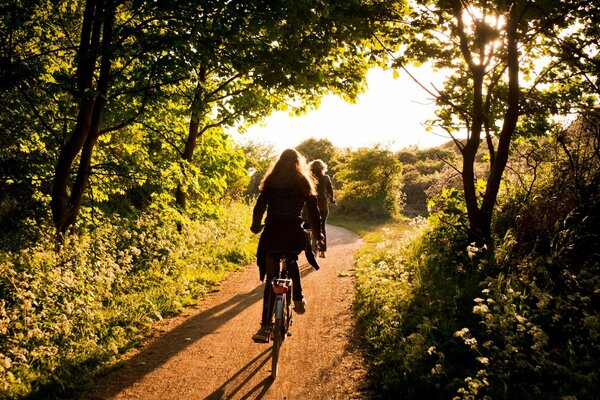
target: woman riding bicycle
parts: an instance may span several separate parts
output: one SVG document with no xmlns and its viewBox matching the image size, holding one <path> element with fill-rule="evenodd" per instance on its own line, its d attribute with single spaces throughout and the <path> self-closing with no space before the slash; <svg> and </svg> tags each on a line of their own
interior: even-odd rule
<svg viewBox="0 0 600 400">
<path fill-rule="evenodd" d="M 320 211 L 320 219 L 321 231 L 324 235 L 324 239 L 319 246 L 319 257 L 325 258 L 326 247 L 327 243 L 326 222 L 329 212 L 329 203 L 335 204 L 335 200 L 331 180 L 331 178 L 326 174 L 327 170 L 327 165 L 322 160 L 318 159 L 310 162 L 309 167 L 310 170 L 317 183 L 316 185 L 319 213 Z"/>
<path fill-rule="evenodd" d="M 272 256 L 275 253 L 293 253 L 297 255 L 306 249 L 307 241 L 302 225 L 301 210 L 306 203 L 314 235 L 319 238 L 323 238 L 320 228 L 320 218 L 317 203 L 316 188 L 307 164 L 303 156 L 294 149 L 287 149 L 281 155 L 277 161 L 267 172 L 259 186 L 260 193 L 253 211 L 252 232 L 257 233 L 261 231 L 262 218 L 266 210 L 264 230 L 260 238 L 257 251 L 257 263 L 259 267 L 261 282 L 266 275 L 260 330 L 253 336 L 254 341 L 267 342 L 269 338 L 273 301 L 270 284 L 278 269 L 278 259 Z M 297 314 L 304 314 L 306 302 L 303 295 L 298 264 L 295 262 L 287 268 L 293 283 L 293 296 L 294 308 Z"/>
</svg>

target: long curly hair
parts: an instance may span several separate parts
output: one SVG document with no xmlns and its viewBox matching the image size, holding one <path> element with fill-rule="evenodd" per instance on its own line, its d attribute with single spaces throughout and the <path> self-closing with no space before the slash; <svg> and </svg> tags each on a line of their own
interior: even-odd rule
<svg viewBox="0 0 600 400">
<path fill-rule="evenodd" d="M 318 178 L 319 177 L 323 176 L 327 171 L 327 164 L 320 159 L 315 159 L 317 160 L 314 160 L 309 163 L 309 167 L 313 175 Z"/>
<path fill-rule="evenodd" d="M 294 149 L 285 149 L 279 158 L 268 170 L 259 185 L 259 190 L 262 191 L 268 188 L 273 188 L 286 190 L 304 195 L 316 194 L 316 186 L 313 178 L 305 158 L 299 152 Z"/>
</svg>

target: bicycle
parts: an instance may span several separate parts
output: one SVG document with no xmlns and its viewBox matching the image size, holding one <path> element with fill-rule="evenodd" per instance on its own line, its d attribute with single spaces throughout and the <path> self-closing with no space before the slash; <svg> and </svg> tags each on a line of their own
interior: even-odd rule
<svg viewBox="0 0 600 400">
<path fill-rule="evenodd" d="M 318 254 L 319 248 L 318 240 L 317 239 L 314 235 L 311 229 L 306 230 L 309 239 L 310 247 L 312 250 L 314 254 Z"/>
<path fill-rule="evenodd" d="M 279 273 L 271 281 L 272 290 L 276 295 L 274 303 L 273 312 L 275 320 L 272 326 L 271 333 L 273 341 L 272 356 L 272 379 L 276 378 L 278 373 L 279 359 L 281 345 L 288 335 L 290 337 L 289 329 L 292 323 L 292 310 L 291 303 L 293 288 L 292 281 L 288 274 L 288 264 L 296 261 L 297 257 L 294 253 L 284 253 L 278 256 L 279 260 Z"/>
<path fill-rule="evenodd" d="M 313 232 L 309 224 L 304 222 L 303 227 L 303 228 L 306 234 L 313 254 L 317 255 L 319 250 L 319 243 L 318 239 L 314 236 Z"/>
</svg>

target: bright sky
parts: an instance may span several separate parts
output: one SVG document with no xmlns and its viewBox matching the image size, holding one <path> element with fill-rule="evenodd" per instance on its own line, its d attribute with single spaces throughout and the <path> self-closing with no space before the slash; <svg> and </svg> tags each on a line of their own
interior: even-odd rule
<svg viewBox="0 0 600 400">
<path fill-rule="evenodd" d="M 237 142 L 254 141 L 274 144 L 278 151 L 295 146 L 304 140 L 313 137 L 318 139 L 327 138 L 338 148 L 349 147 L 353 148 L 368 147 L 379 143 L 388 146 L 394 151 L 412 145 L 416 145 L 423 149 L 445 143 L 449 139 L 426 131 L 422 123 L 433 116 L 434 105 L 431 97 L 404 72 L 400 72 L 400 76 L 394 80 L 392 71 L 385 71 L 381 69 L 372 69 L 367 76 L 368 90 L 360 96 L 355 104 L 348 103 L 336 96 L 331 95 L 324 97 L 319 108 L 298 117 L 290 117 L 287 112 L 277 112 L 268 117 L 263 124 L 253 125 L 244 135 L 232 134 Z M 440 86 L 443 77 L 440 73 L 436 74 L 425 68 L 413 71 L 424 85 L 430 87 L 431 81 Z"/>
</svg>

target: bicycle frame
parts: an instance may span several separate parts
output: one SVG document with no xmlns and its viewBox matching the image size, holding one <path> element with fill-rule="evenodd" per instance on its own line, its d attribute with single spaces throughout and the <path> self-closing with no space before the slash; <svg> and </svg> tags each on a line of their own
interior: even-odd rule
<svg viewBox="0 0 600 400">
<path fill-rule="evenodd" d="M 291 302 L 293 286 L 292 281 L 288 275 L 288 271 L 287 264 L 293 261 L 285 255 L 281 255 L 279 263 L 280 267 L 278 276 L 273 278 L 271 284 L 273 292 L 276 296 L 273 309 L 275 320 L 272 331 L 273 339 L 272 362 L 272 378 L 275 379 L 278 373 L 278 364 L 281 344 L 289 334 L 289 328 L 292 322 L 292 313 Z"/>
</svg>

